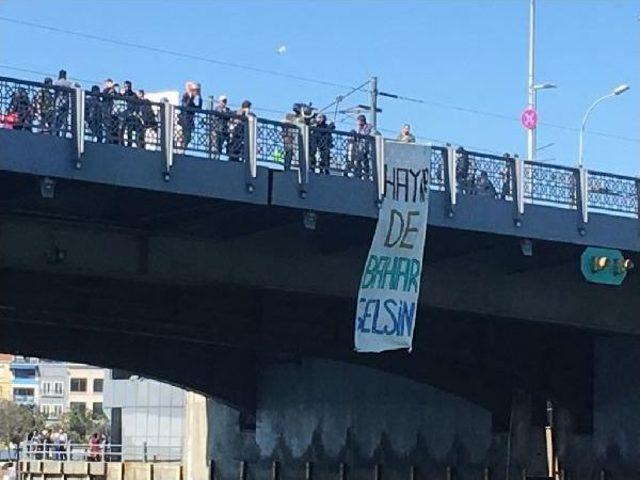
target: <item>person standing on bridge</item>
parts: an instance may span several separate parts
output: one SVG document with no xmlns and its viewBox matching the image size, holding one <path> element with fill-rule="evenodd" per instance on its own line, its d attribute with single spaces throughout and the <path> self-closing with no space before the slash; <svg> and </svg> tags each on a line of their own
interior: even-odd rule
<svg viewBox="0 0 640 480">
<path fill-rule="evenodd" d="M 367 178 L 370 174 L 370 164 L 371 146 L 370 139 L 365 137 L 371 135 L 372 129 L 371 124 L 368 124 L 365 115 L 360 114 L 356 120 L 356 129 L 352 131 L 354 135 L 351 143 L 350 154 L 351 159 L 350 164 L 350 170 L 363 179 Z"/>
<path fill-rule="evenodd" d="M 195 124 L 196 111 L 202 109 L 202 101 L 200 83 L 190 81 L 185 83 L 185 91 L 181 99 L 181 109 L 178 115 L 178 123 L 181 128 L 181 139 L 180 144 L 182 149 L 186 149 L 191 140 L 193 131 Z"/>
<path fill-rule="evenodd" d="M 416 141 L 415 137 L 414 135 L 410 133 L 410 125 L 408 124 L 404 124 L 401 131 L 396 139 L 396 141 L 403 143 L 415 143 Z"/>
<path fill-rule="evenodd" d="M 249 100 L 244 100 L 236 113 L 236 117 L 232 123 L 232 129 L 229 150 L 229 159 L 233 161 L 243 161 L 244 159 L 243 155 L 245 143 L 245 137 L 247 130 L 248 117 L 254 115 L 251 110 L 252 104 Z"/>
<path fill-rule="evenodd" d="M 56 90 L 55 101 L 56 110 L 55 125 L 56 134 L 60 136 L 65 136 L 68 129 L 70 129 L 70 121 L 69 117 L 70 111 L 71 92 L 63 90 L 64 89 L 70 89 L 74 87 L 73 83 L 67 79 L 67 72 L 63 69 L 59 71 L 59 75 L 57 80 L 53 82 L 54 86 L 63 87 L 62 89 Z"/>
</svg>

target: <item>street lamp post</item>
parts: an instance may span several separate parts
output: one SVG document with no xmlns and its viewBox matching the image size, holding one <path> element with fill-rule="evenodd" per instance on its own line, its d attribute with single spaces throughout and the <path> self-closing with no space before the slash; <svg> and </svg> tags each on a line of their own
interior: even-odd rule
<svg viewBox="0 0 640 480">
<path fill-rule="evenodd" d="M 599 98 L 593 102 L 587 110 L 583 118 L 580 130 L 579 139 L 579 146 L 578 167 L 581 168 L 583 167 L 584 142 L 584 136 L 586 123 L 591 113 L 598 104 L 605 100 L 622 94 L 629 90 L 630 86 L 623 84 L 617 87 L 611 92 Z"/>
<path fill-rule="evenodd" d="M 535 84 L 535 0 L 530 0 L 529 17 L 529 47 L 528 64 L 529 68 L 528 81 L 528 106 L 537 112 L 537 90 L 556 88 L 555 84 L 547 83 Z M 527 129 L 527 158 L 530 160 L 536 160 L 536 155 L 537 125 L 532 128 Z"/>
</svg>

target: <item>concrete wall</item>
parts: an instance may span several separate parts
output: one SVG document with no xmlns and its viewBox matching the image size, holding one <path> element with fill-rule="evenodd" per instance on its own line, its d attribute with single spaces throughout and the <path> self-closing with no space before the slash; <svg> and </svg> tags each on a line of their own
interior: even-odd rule
<svg viewBox="0 0 640 480">
<path fill-rule="evenodd" d="M 638 470 L 640 466 L 640 339 L 632 337 L 600 337 L 596 342 L 596 359 L 594 409 L 594 457 L 608 471 L 618 476 Z"/>
<path fill-rule="evenodd" d="M 341 461 L 347 463 L 352 477 L 371 478 L 373 465 L 379 463 L 391 469 L 405 470 L 412 463 L 421 464 L 425 470 L 434 469 L 444 477 L 447 465 L 463 465 L 472 468 L 475 474 L 481 475 L 487 458 L 496 447 L 491 431 L 491 415 L 486 410 L 426 385 L 372 369 L 318 359 L 304 359 L 300 363 L 276 364 L 265 367 L 259 378 L 259 391 L 255 433 L 249 429 L 241 433 L 239 413 L 215 401 L 210 402 L 209 410 L 210 448 L 215 465 L 217 478 L 237 478 L 240 460 L 246 460 L 248 478 L 262 477 L 273 467 L 270 462 L 278 459 L 282 477 L 299 475 L 305 461 L 316 461 L 318 468 L 337 469 Z"/>
</svg>

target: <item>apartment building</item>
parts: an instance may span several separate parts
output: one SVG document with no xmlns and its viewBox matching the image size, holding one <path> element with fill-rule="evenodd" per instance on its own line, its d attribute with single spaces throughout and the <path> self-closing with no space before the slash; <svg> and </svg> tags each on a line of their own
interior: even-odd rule
<svg viewBox="0 0 640 480">
<path fill-rule="evenodd" d="M 0 400 L 12 400 L 13 395 L 12 390 L 12 375 L 10 367 L 13 360 L 13 355 L 7 354 L 0 354 Z"/>
<path fill-rule="evenodd" d="M 10 369 L 12 376 L 11 388 L 12 394 L 12 399 L 15 403 L 25 405 L 35 405 L 38 400 L 39 387 L 38 383 L 39 369 L 39 359 L 34 357 L 28 357 L 15 355 L 10 365 Z"/>
<path fill-rule="evenodd" d="M 77 409 L 83 411 L 91 411 L 95 413 L 103 413 L 103 390 L 105 373 L 104 369 L 97 367 L 74 363 L 67 363 L 68 387 L 68 391 L 67 400 L 69 409 Z"/>
<path fill-rule="evenodd" d="M 54 423 L 61 419 L 62 415 L 68 408 L 67 364 L 63 362 L 45 360 L 41 360 L 39 367 L 39 396 L 38 403 L 40 410 L 45 416 L 49 423 Z"/>
</svg>

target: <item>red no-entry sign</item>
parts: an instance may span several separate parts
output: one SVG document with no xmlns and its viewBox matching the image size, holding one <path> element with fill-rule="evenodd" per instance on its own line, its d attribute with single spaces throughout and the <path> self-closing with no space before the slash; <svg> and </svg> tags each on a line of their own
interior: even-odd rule
<svg viewBox="0 0 640 480">
<path fill-rule="evenodd" d="M 537 111 L 532 107 L 528 107 L 522 112 L 521 119 L 521 123 L 524 128 L 530 130 L 536 128 L 538 120 Z"/>
</svg>

